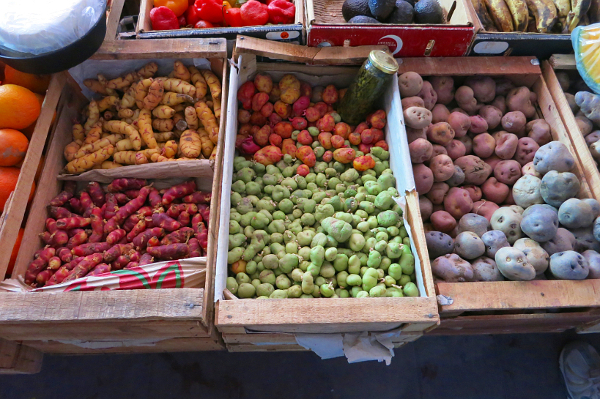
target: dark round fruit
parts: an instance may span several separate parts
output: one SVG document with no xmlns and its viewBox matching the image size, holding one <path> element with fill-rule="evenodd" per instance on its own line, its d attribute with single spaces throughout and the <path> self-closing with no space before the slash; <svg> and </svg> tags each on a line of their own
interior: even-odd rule
<svg viewBox="0 0 600 399">
<path fill-rule="evenodd" d="M 363 15 L 372 17 L 369 7 L 368 0 L 345 0 L 342 7 L 342 14 L 345 20 L 348 21 L 353 17 Z"/>
<path fill-rule="evenodd" d="M 415 22 L 422 24 L 436 24 L 443 23 L 443 11 L 440 5 L 437 0 L 421 0 L 416 3 L 414 7 L 415 17 Z"/>
<path fill-rule="evenodd" d="M 386 23 L 401 24 L 409 24 L 413 22 L 414 16 L 414 10 L 410 3 L 404 0 L 396 0 L 396 7 L 389 17 Z"/>
<path fill-rule="evenodd" d="M 368 16 L 362 15 L 358 16 L 356 16 L 352 18 L 348 21 L 348 23 L 359 24 L 381 24 L 381 22 L 374 18 Z"/>
<path fill-rule="evenodd" d="M 395 8 L 395 0 L 369 0 L 368 3 L 371 13 L 374 17 L 380 21 L 385 21 Z"/>
</svg>

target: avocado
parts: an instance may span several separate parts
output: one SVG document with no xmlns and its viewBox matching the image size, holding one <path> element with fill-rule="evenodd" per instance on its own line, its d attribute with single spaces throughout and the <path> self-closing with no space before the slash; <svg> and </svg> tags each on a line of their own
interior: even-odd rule
<svg viewBox="0 0 600 399">
<path fill-rule="evenodd" d="M 348 21 L 348 23 L 359 24 L 381 24 L 381 22 L 376 19 L 375 18 L 363 15 L 359 15 L 352 18 Z"/>
<path fill-rule="evenodd" d="M 342 14 L 345 20 L 348 21 L 353 17 L 362 15 L 372 17 L 368 4 L 368 0 L 345 0 L 342 7 Z"/>
<path fill-rule="evenodd" d="M 380 21 L 383 21 L 391 14 L 395 7 L 395 0 L 368 0 L 369 9 L 374 17 Z"/>
<path fill-rule="evenodd" d="M 415 0 L 403 0 L 407 2 L 414 8 L 415 2 Z M 397 0 L 396 7 L 398 2 Z"/>
<path fill-rule="evenodd" d="M 413 22 L 414 14 L 414 10 L 411 4 L 404 0 L 396 0 L 396 7 L 389 17 L 387 21 L 388 23 L 397 24 L 409 24 Z"/>
<path fill-rule="evenodd" d="M 437 0 L 420 0 L 415 4 L 414 9 L 414 18 L 416 23 L 423 24 L 439 24 L 444 22 L 443 15 L 443 11 L 440 5 Z"/>
</svg>

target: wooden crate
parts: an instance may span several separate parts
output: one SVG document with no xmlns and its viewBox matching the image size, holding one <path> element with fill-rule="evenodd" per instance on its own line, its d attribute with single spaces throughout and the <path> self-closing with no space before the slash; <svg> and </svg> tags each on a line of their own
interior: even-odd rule
<svg viewBox="0 0 600 399">
<path fill-rule="evenodd" d="M 505 332 L 535 332 L 540 331 L 537 312 L 565 312 L 556 318 L 552 315 L 544 316 L 551 321 L 546 323 L 547 331 L 563 330 L 574 326 L 580 317 L 580 310 L 600 305 L 600 297 L 596 294 L 600 286 L 600 280 L 569 281 L 561 280 L 537 280 L 524 282 L 508 281 L 490 282 L 457 283 L 437 282 L 436 287 L 439 297 L 440 326 L 434 334 L 477 333 L 492 333 L 503 332 L 502 326 L 506 326 Z M 566 145 L 572 154 L 576 154 L 575 148 L 564 125 L 544 79 L 538 61 L 533 57 L 473 57 L 448 59 L 438 58 L 418 58 L 404 59 L 400 67 L 399 73 L 414 71 L 424 76 L 470 76 L 475 75 L 504 76 L 519 84 L 528 86 L 538 95 L 538 115 L 543 116 L 553 129 L 553 139 L 558 140 Z M 578 161 L 574 172 L 581 181 L 580 197 L 586 198 L 595 197 L 588 180 L 589 166 Z M 552 320 L 560 320 L 556 329 L 552 324 Z"/>
<path fill-rule="evenodd" d="M 43 358 L 43 354 L 39 351 L 35 349 L 17 342 L 0 339 L 0 375 L 11 374 L 33 374 L 38 373 L 41 369 Z"/>
<path fill-rule="evenodd" d="M 413 189 L 406 197 L 406 219 L 412 230 L 412 238 L 419 258 L 424 290 L 419 298 L 322 298 L 254 300 L 240 300 L 229 294 L 217 302 L 215 323 L 230 351 L 281 351 L 304 350 L 295 340 L 294 333 L 319 333 L 376 332 L 401 329 L 403 333 L 393 342 L 398 346 L 419 338 L 425 330 L 435 327 L 439 322 L 432 277 L 416 193 Z M 228 127 L 225 148 L 225 160 L 232 166 L 234 149 L 233 144 L 237 130 L 237 104 L 236 95 L 238 86 L 256 71 L 271 73 L 305 73 L 312 76 L 342 76 L 350 81 L 357 71 L 356 67 L 313 66 L 277 63 L 256 63 L 255 54 L 299 62 L 326 64 L 362 63 L 373 47 L 353 48 L 309 48 L 281 43 L 273 43 L 239 36 L 235 54 L 242 54 L 239 63 L 239 80 L 237 70 L 231 70 Z M 228 214 L 223 208 L 222 215 L 219 246 L 224 246 L 224 256 L 227 256 Z M 227 273 L 226 261 L 220 252 L 217 263 L 216 281 L 223 283 Z M 225 165 L 223 179 L 231 179 L 231 166 Z M 229 201 L 223 197 L 223 206 L 229 211 Z M 399 111 L 392 117 L 388 110 L 388 120 L 398 117 Z M 388 89 L 393 93 L 397 88 L 397 84 Z M 397 141 L 405 140 L 403 135 L 398 135 Z M 216 282 L 216 287 L 223 286 Z"/>
<path fill-rule="evenodd" d="M 206 274 L 203 288 L 45 293 L 32 293 L 0 292 L 0 338 L 22 341 L 23 345 L 34 347 L 43 352 L 58 353 L 115 353 L 169 351 L 214 350 L 222 347 L 213 324 L 213 291 L 212 264 L 214 263 L 218 230 L 219 206 L 212 206 L 211 210 Z M 71 79 L 62 88 L 63 107 L 58 110 L 57 125 L 52 137 L 38 189 L 32 204 L 23 241 L 12 278 L 23 275 L 34 253 L 41 245 L 38 235 L 43 229 L 47 202 L 59 192 L 63 184 L 55 179 L 64 166 L 63 148 L 71 139 L 72 118 L 88 101 L 81 93 L 79 86 Z M 227 66 L 225 40 L 211 38 L 210 42 L 199 40 L 116 41 L 106 42 L 92 60 L 133 60 L 205 58 L 210 61 L 212 69 L 222 80 L 223 99 L 222 108 L 225 114 L 227 90 Z M 212 176 L 213 204 L 219 204 L 225 122 L 223 116 L 220 127 L 221 134 Z M 127 167 L 123 167 L 123 177 L 127 177 Z"/>
<path fill-rule="evenodd" d="M 591 154 L 587 144 L 575 120 L 575 116 L 569 106 L 567 100 L 555 74 L 555 70 L 566 71 L 574 77 L 579 77 L 576 67 L 574 55 L 553 55 L 549 61 L 544 61 L 542 65 L 543 73 L 544 77 L 565 127 L 580 164 L 584 166 L 584 174 L 595 199 L 600 199 L 600 175 L 596 163 Z M 579 331 L 583 333 L 600 332 L 600 312 L 593 309 L 590 313 L 596 316 L 595 320 L 590 320 L 577 326 Z M 600 282 L 594 286 L 600 288 Z"/>
</svg>

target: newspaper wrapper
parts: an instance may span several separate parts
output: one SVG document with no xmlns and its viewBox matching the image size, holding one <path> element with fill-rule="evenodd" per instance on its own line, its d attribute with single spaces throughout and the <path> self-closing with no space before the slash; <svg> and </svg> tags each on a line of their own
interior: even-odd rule
<svg viewBox="0 0 600 399">
<path fill-rule="evenodd" d="M 197 257 L 187 259 L 154 263 L 143 266 L 113 271 L 96 276 L 88 276 L 67 282 L 46 287 L 33 289 L 25 285 L 21 278 L 6 280 L 0 283 L 0 291 L 11 292 L 52 292 L 85 291 L 127 290 L 142 289 L 194 288 L 204 288 L 206 273 L 206 257 Z"/>
</svg>

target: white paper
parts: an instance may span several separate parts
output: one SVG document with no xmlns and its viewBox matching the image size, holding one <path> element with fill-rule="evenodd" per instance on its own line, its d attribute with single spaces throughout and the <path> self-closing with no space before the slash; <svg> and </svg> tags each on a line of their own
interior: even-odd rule
<svg viewBox="0 0 600 399">
<path fill-rule="evenodd" d="M 341 334 L 296 334 L 295 337 L 298 344 L 306 349 L 314 352 L 322 359 L 329 359 L 344 356 L 344 346 L 343 339 Z"/>
</svg>

